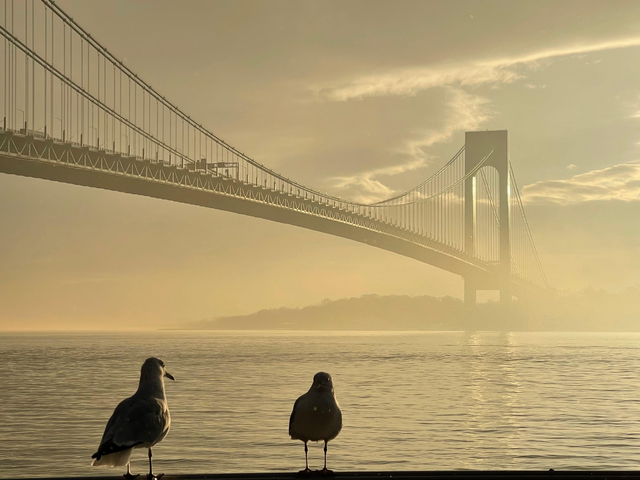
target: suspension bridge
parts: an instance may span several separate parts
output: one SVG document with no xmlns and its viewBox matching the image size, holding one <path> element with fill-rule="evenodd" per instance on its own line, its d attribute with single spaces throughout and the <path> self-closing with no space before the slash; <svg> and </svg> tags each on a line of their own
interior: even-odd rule
<svg viewBox="0 0 640 480">
<path fill-rule="evenodd" d="M 51 0 L 5 0 L 0 30 L 4 39 L 2 124 L 0 128 L 0 172 L 153 197 L 243 214 L 307 228 L 385 249 L 452 272 L 464 278 L 466 303 L 475 304 L 477 290 L 499 290 L 502 302 L 548 286 L 529 226 L 511 166 L 507 131 L 466 132 L 465 144 L 438 172 L 410 190 L 383 201 L 368 204 L 351 201 L 323 193 L 282 176 L 234 148 L 188 116 L 127 67 Z"/>
</svg>

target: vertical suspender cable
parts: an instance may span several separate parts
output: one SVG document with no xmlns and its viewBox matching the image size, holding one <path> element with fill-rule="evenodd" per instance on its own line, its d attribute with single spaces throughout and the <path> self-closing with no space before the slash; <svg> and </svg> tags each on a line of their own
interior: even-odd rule
<svg viewBox="0 0 640 480">
<path fill-rule="evenodd" d="M 52 135 L 54 130 L 54 82 L 55 80 L 53 75 L 51 75 L 50 90 L 50 123 Z M 54 63 L 54 25 L 55 21 L 53 12 L 51 12 L 51 64 L 53 67 Z"/>
<path fill-rule="evenodd" d="M 43 95 L 44 100 L 43 119 L 43 123 L 45 138 L 47 137 L 47 93 L 48 73 L 47 69 L 43 69 L 44 88 Z M 47 17 L 47 10 L 45 5 L 43 19 L 44 17 L 44 54 L 45 62 L 48 62 L 48 50 L 47 46 L 48 36 L 48 30 L 47 26 L 48 22 Z"/>
<path fill-rule="evenodd" d="M 81 84 L 80 86 L 83 91 L 85 90 L 85 85 L 84 52 L 84 40 L 85 39 L 81 38 L 80 47 L 80 53 L 81 63 L 80 67 L 81 73 Z M 84 144 L 85 128 L 86 127 L 85 120 L 85 101 L 84 96 L 81 96 L 80 101 L 81 106 L 80 107 L 81 115 L 80 113 L 81 132 L 82 144 Z"/>
<path fill-rule="evenodd" d="M 29 57 L 25 54 L 24 82 L 25 86 L 24 103 L 24 119 L 23 117 L 24 124 L 25 134 L 27 134 L 27 130 L 29 110 L 29 65 L 28 61 Z M 25 44 L 28 49 L 28 2 L 25 0 Z"/>
<path fill-rule="evenodd" d="M 107 146 L 109 137 L 108 120 L 108 116 L 107 111 L 103 109 L 104 123 L 103 147 L 106 151 Z M 105 56 L 103 60 L 104 62 L 103 74 L 104 104 L 108 106 L 107 93 L 107 61 Z"/>
<path fill-rule="evenodd" d="M 116 68 L 115 64 L 112 64 L 113 68 L 113 109 L 116 110 Z M 116 125 L 115 116 L 113 116 L 112 119 L 112 139 L 113 151 L 115 154 L 115 147 Z"/>
<path fill-rule="evenodd" d="M 101 101 L 101 65 L 100 54 L 98 51 L 97 58 L 97 95 L 98 101 Z M 101 116 L 100 107 L 96 105 L 97 122 L 97 126 L 96 135 L 97 135 L 95 148 L 99 148 L 99 141 L 101 133 L 100 128 L 101 130 L 101 123 L 100 118 Z"/>
<path fill-rule="evenodd" d="M 121 117 L 123 113 L 122 110 L 122 97 L 123 99 L 122 90 L 122 71 L 123 70 L 119 69 L 119 113 Z M 119 133 L 119 143 L 120 147 L 119 149 L 121 153 L 123 152 L 122 143 L 122 135 L 123 137 L 122 128 L 122 121 L 119 121 L 119 129 L 118 127 Z"/>
<path fill-rule="evenodd" d="M 32 110 L 31 120 L 32 124 L 32 129 L 36 130 L 35 129 L 35 60 L 32 56 L 32 63 L 31 67 L 32 77 L 32 100 L 31 104 Z M 32 0 L 31 4 L 32 22 L 32 49 L 35 50 L 35 40 L 34 25 L 35 19 L 34 0 Z"/>
<path fill-rule="evenodd" d="M 3 120 L 2 127 L 5 131 L 8 128 L 7 123 L 7 97 L 8 99 L 7 90 L 8 71 L 7 60 L 7 53 L 8 43 L 6 35 L 4 41 L 3 59 L 4 67 L 3 74 L 4 72 L 3 93 Z M 3 28 L 7 29 L 7 1 L 5 0 L 4 5 Z"/>
<path fill-rule="evenodd" d="M 73 132 L 73 122 L 74 118 L 73 107 L 73 99 L 75 92 L 68 85 L 68 116 L 69 128 L 68 128 L 70 135 L 69 140 L 74 136 L 70 134 Z M 73 82 L 73 30 L 69 27 L 69 63 L 70 65 L 68 78 Z"/>
<path fill-rule="evenodd" d="M 14 128 L 15 130 L 17 118 L 17 47 L 13 44 L 12 53 L 12 71 L 13 75 L 12 84 L 12 92 L 11 94 L 13 98 L 12 103 L 12 113 Z M 15 5 L 13 0 L 12 1 L 12 35 L 15 35 L 15 26 L 14 22 L 15 12 Z"/>
<path fill-rule="evenodd" d="M 65 136 L 65 132 L 67 128 L 66 117 L 66 85 L 61 81 L 61 124 L 63 141 L 66 140 Z M 66 25 L 67 24 L 63 23 L 63 74 L 66 75 Z"/>
<path fill-rule="evenodd" d="M 155 134 L 157 138 L 159 135 L 159 115 L 158 104 L 157 100 L 155 104 L 156 108 L 156 130 Z M 156 143 L 156 160 L 158 160 L 158 147 Z"/>
</svg>

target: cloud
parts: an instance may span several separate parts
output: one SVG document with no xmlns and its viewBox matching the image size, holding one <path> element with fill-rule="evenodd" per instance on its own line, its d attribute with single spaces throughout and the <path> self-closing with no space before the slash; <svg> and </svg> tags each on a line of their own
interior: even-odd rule
<svg viewBox="0 0 640 480">
<path fill-rule="evenodd" d="M 434 158 L 426 152 L 427 148 L 437 143 L 449 140 L 455 132 L 463 130 L 477 130 L 481 124 L 489 119 L 493 113 L 485 106 L 489 102 L 486 98 L 468 93 L 460 89 L 448 88 L 447 95 L 446 109 L 447 115 L 443 124 L 440 128 L 428 130 L 417 135 L 398 150 L 399 154 L 410 159 L 401 163 L 355 174 L 351 176 L 334 178 L 333 188 L 343 191 L 340 193 L 350 195 L 352 199 L 365 203 L 380 201 L 390 197 L 397 192 L 382 184 L 377 178 L 385 176 L 393 176 L 425 167 Z"/>
<path fill-rule="evenodd" d="M 484 97 L 468 93 L 461 89 L 448 88 L 446 105 L 447 117 L 444 123 L 440 128 L 428 130 L 418 137 L 408 141 L 403 152 L 415 158 L 422 158 L 426 160 L 429 156 L 424 150 L 437 143 L 449 141 L 455 132 L 477 130 L 481 124 L 490 119 L 494 113 L 487 108 L 489 100 Z"/>
<path fill-rule="evenodd" d="M 568 205 L 593 201 L 609 201 L 613 200 L 629 202 L 640 201 L 640 163 L 617 164 L 600 170 L 595 170 L 574 176 L 566 180 L 550 180 L 540 181 L 523 187 L 521 195 L 524 203 L 551 203 L 563 205 Z"/>
<path fill-rule="evenodd" d="M 571 164 L 566 167 L 568 171 L 569 170 L 575 170 L 577 167 L 577 165 L 573 164 Z"/>
<path fill-rule="evenodd" d="M 446 86 L 466 86 L 493 85 L 513 82 L 524 77 L 514 69 L 518 66 L 525 66 L 529 68 L 538 68 L 553 58 L 565 56 L 585 54 L 602 51 L 640 46 L 640 37 L 627 38 L 588 44 L 579 44 L 534 52 L 518 56 L 502 58 L 468 64 L 433 67 L 417 67 L 376 74 L 366 75 L 349 81 L 342 85 L 322 88 L 318 92 L 320 97 L 330 101 L 345 101 L 376 96 L 410 96 L 427 89 Z"/>
<path fill-rule="evenodd" d="M 476 86 L 484 84 L 511 83 L 522 76 L 504 66 L 487 64 L 434 68 L 416 68 L 381 74 L 364 76 L 356 79 L 344 86 L 323 88 L 318 92 L 322 98 L 332 101 L 345 101 L 376 96 L 411 96 L 428 89 L 453 85 L 460 86 Z"/>
<path fill-rule="evenodd" d="M 584 55 L 595 52 L 640 46 L 640 37 L 636 37 L 589 44 L 575 45 L 537 51 L 523 55 L 457 65 L 453 64 L 430 67 L 416 67 L 366 75 L 332 86 L 318 90 L 319 98 L 326 101 L 341 102 L 364 99 L 370 97 L 413 96 L 432 88 L 446 89 L 447 97 L 447 114 L 441 126 L 416 133 L 397 149 L 400 158 L 410 157 L 394 166 L 375 169 L 346 177 L 335 177 L 333 186 L 343 194 L 361 202 L 381 201 L 397 192 L 380 182 L 380 177 L 395 175 L 424 167 L 432 159 L 426 149 L 437 143 L 449 141 L 455 132 L 477 130 L 495 114 L 488 107 L 489 100 L 481 96 L 468 93 L 465 88 L 483 85 L 497 86 L 523 79 L 522 68 L 539 69 L 549 64 L 555 57 Z M 528 83 L 526 87 L 531 89 L 547 87 Z"/>
<path fill-rule="evenodd" d="M 335 177 L 335 188 L 346 191 L 348 196 L 354 201 L 362 203 L 372 203 L 379 200 L 389 198 L 395 193 L 394 190 L 388 187 L 379 181 L 374 179 L 369 175 L 363 174 L 350 177 Z"/>
<path fill-rule="evenodd" d="M 392 197 L 395 191 L 374 178 L 381 176 L 391 176 L 418 169 L 424 166 L 425 161 L 419 158 L 407 162 L 356 174 L 351 176 L 341 177 L 334 177 L 333 187 L 339 190 L 354 201 L 365 203 L 371 203 Z"/>
</svg>

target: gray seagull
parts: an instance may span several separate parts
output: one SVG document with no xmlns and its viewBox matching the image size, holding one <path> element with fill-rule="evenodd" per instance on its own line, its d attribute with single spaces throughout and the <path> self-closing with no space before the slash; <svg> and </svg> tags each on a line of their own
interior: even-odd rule
<svg viewBox="0 0 640 480">
<path fill-rule="evenodd" d="M 334 391 L 331 377 L 328 373 L 320 372 L 314 376 L 313 383 L 309 391 L 298 398 L 294 405 L 289 424 L 289 434 L 292 439 L 303 441 L 305 446 L 305 469 L 299 473 L 307 473 L 311 472 L 308 465 L 308 441 L 324 441 L 324 469 L 320 472 L 325 474 L 334 473 L 327 469 L 326 457 L 327 453 L 327 443 L 340 433 L 342 426 L 342 413 L 334 395 Z"/>
<path fill-rule="evenodd" d="M 147 359 L 142 366 L 140 380 L 138 389 L 134 395 L 124 400 L 117 406 L 107 424 L 101 441 L 97 451 L 92 457 L 94 466 L 127 466 L 127 473 L 123 476 L 128 480 L 139 476 L 130 474 L 130 457 L 134 448 L 147 448 L 149 461 L 149 480 L 161 478 L 164 474 L 154 475 L 152 469 L 152 453 L 151 448 L 165 437 L 169 431 L 171 422 L 169 411 L 165 395 L 164 377 L 175 380 L 173 376 L 166 371 L 163 361 L 153 357 Z"/>
</svg>

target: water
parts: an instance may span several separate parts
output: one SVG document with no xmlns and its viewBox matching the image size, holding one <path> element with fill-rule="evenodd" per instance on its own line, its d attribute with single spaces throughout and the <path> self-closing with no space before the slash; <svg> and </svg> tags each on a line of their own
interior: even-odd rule
<svg viewBox="0 0 640 480">
<path fill-rule="evenodd" d="M 118 334 L 14 334 L 0 336 L 0 477 L 68 476 L 121 474 L 120 470 L 90 467 L 90 461 L 116 403 L 136 391 L 140 366 L 147 356 L 160 356 L 177 381 L 166 383 L 173 424 L 167 438 L 153 450 L 158 473 L 202 473 L 296 471 L 304 467 L 303 443 L 287 438 L 288 420 L 294 400 L 309 388 L 314 373 L 324 369 L 332 374 L 345 425 L 340 435 L 329 444 L 329 467 L 339 471 L 457 469 L 637 469 L 640 458 L 640 405 L 639 398 L 640 334 L 404 332 L 400 333 L 153 332 Z M 145 473 L 146 451 L 137 449 L 132 458 L 132 471 Z M 322 444 L 310 444 L 311 468 L 322 467 Z"/>
</svg>

